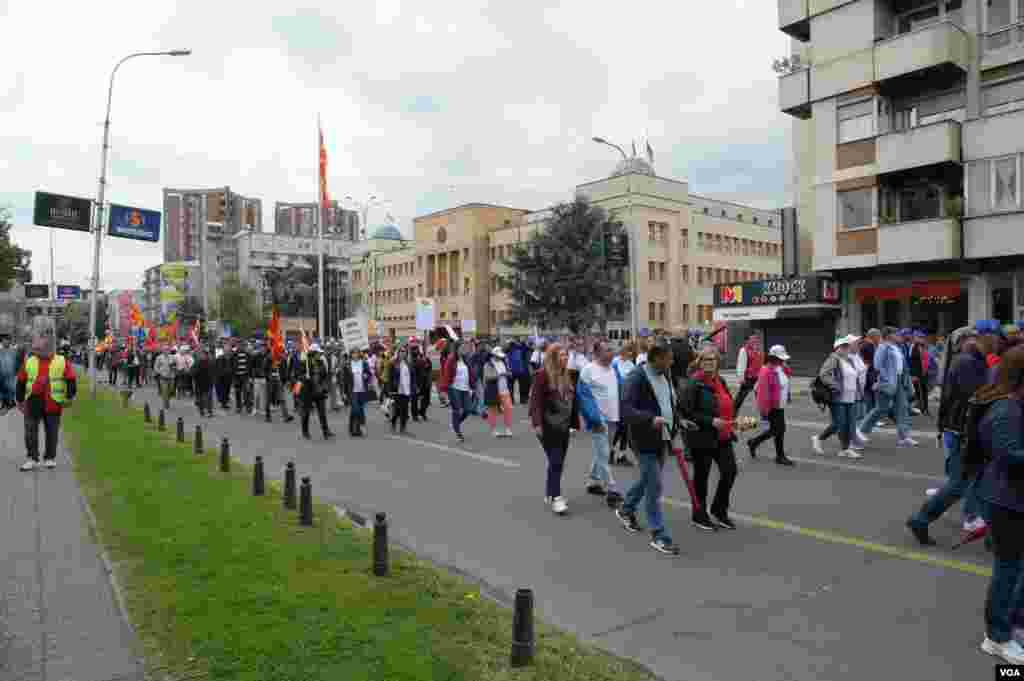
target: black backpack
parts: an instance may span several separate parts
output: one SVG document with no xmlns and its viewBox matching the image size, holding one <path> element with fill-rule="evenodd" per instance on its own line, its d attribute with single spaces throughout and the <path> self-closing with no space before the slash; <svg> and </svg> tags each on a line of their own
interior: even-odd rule
<svg viewBox="0 0 1024 681">
<path fill-rule="evenodd" d="M 811 394 L 812 400 L 822 411 L 833 402 L 832 390 L 825 384 L 820 376 L 816 376 L 811 385 Z"/>
<path fill-rule="evenodd" d="M 981 441 L 979 427 L 983 418 L 991 406 L 1005 397 L 996 400 L 978 401 L 974 398 L 970 399 L 965 413 L 960 446 L 961 456 L 961 464 L 963 479 L 972 479 L 982 472 L 992 458 L 991 453 L 984 448 Z"/>
</svg>

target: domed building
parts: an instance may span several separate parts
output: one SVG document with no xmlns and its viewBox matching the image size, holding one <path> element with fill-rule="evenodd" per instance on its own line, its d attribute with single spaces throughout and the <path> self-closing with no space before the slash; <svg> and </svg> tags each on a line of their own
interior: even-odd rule
<svg viewBox="0 0 1024 681">
<path fill-rule="evenodd" d="M 393 224 L 381 224 L 370 231 L 369 240 L 376 241 L 403 241 L 404 238 L 399 228 Z"/>
</svg>

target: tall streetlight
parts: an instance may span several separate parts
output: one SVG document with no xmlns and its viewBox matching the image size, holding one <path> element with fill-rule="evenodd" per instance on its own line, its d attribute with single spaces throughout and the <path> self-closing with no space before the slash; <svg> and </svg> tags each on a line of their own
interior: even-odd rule
<svg viewBox="0 0 1024 681">
<path fill-rule="evenodd" d="M 637 243 L 639 238 L 633 227 L 633 200 L 631 188 L 631 181 L 632 169 L 627 167 L 626 177 L 627 181 L 628 223 L 626 227 L 627 237 L 629 244 L 629 264 L 631 285 L 630 286 L 631 326 L 631 337 L 636 340 L 639 332 L 638 287 L 637 261 L 638 255 Z M 627 165 L 630 159 L 621 147 L 600 137 L 593 137 L 591 141 L 616 149 L 621 155 Z"/>
<path fill-rule="evenodd" d="M 94 232 L 94 242 L 92 284 L 92 292 L 90 306 L 90 329 L 89 368 L 92 397 L 96 396 L 97 389 L 96 372 L 96 355 L 95 348 L 98 341 L 96 334 L 98 290 L 99 286 L 101 241 L 104 221 L 106 178 L 108 159 L 110 124 L 110 115 L 115 74 L 122 64 L 129 59 L 144 56 L 191 56 L 190 48 L 157 52 L 143 52 L 127 55 L 116 64 L 111 73 L 109 84 L 101 154 L 101 168 L 99 181 L 97 207 L 97 220 Z"/>
<path fill-rule="evenodd" d="M 346 195 L 345 199 L 353 204 L 360 209 L 362 221 L 361 226 L 361 230 L 365 233 L 365 237 L 369 237 L 368 227 L 367 222 L 369 209 L 376 205 L 382 205 L 389 202 L 389 200 L 380 198 L 375 195 L 372 195 L 364 201 L 357 200 L 350 195 Z"/>
</svg>

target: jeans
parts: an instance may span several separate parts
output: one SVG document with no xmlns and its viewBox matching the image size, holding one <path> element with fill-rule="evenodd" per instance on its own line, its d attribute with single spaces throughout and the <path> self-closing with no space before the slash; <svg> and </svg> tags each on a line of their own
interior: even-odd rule
<svg viewBox="0 0 1024 681">
<path fill-rule="evenodd" d="M 25 441 L 28 459 L 39 462 L 39 425 L 43 425 L 45 436 L 44 460 L 55 460 L 57 448 L 61 414 L 35 413 L 33 407 L 26 402 L 26 411 L 24 419 L 25 429 Z"/>
<path fill-rule="evenodd" d="M 823 441 L 827 439 L 833 434 L 838 434 L 841 448 L 844 451 L 848 449 L 853 438 L 855 425 L 854 416 L 854 403 L 846 403 L 834 401 L 830 404 L 831 422 L 822 432 L 819 436 L 819 440 Z"/>
<path fill-rule="evenodd" d="M 353 392 L 351 399 L 350 417 L 349 421 L 350 433 L 356 432 L 360 426 L 364 424 L 366 419 L 366 407 L 369 397 L 367 392 Z"/>
<path fill-rule="evenodd" d="M 991 483 L 982 470 L 974 480 L 969 481 L 962 510 L 963 519 L 981 518 L 991 523 L 992 504 L 986 500 L 990 497 Z"/>
<path fill-rule="evenodd" d="M 456 434 L 462 435 L 461 426 L 468 416 L 471 394 L 469 391 L 458 390 L 450 387 L 448 390 L 451 418 L 451 425 Z"/>
<path fill-rule="evenodd" d="M 947 480 L 937 493 L 927 500 L 918 512 L 910 518 L 910 525 L 923 529 L 940 517 L 959 500 L 964 497 L 964 516 L 968 517 L 968 508 L 970 504 L 976 510 L 974 514 L 978 515 L 983 504 L 978 495 L 978 487 L 972 479 L 964 480 L 962 475 L 961 460 L 961 437 L 959 433 L 945 432 L 943 436 L 943 442 L 946 453 L 945 469 Z"/>
<path fill-rule="evenodd" d="M 592 451 L 592 462 L 589 476 L 592 480 L 602 483 L 610 493 L 617 487 L 609 465 L 610 455 L 610 442 L 618 428 L 618 424 L 614 422 L 608 422 L 602 432 L 591 431 Z"/>
<path fill-rule="evenodd" d="M 993 570 L 985 605 L 986 634 L 996 643 L 1005 643 L 1010 640 L 1012 633 L 1012 616 L 1024 603 L 1022 596 L 1022 583 L 1024 576 L 1024 513 L 993 504 L 991 531 L 994 553 Z"/>
<path fill-rule="evenodd" d="M 567 450 L 567 446 L 558 445 L 550 443 L 545 445 L 541 442 L 548 460 L 545 497 L 555 498 L 561 496 L 561 482 Z"/>
<path fill-rule="evenodd" d="M 664 524 L 661 506 L 661 498 L 663 490 L 663 470 L 666 458 L 667 442 L 660 451 L 648 450 L 638 450 L 637 455 L 640 471 L 640 477 L 627 491 L 622 508 L 623 513 L 634 514 L 642 498 L 645 504 L 644 508 L 648 526 L 654 538 L 662 538 L 671 541 Z"/>
<path fill-rule="evenodd" d="M 860 424 L 860 431 L 866 435 L 872 433 L 879 419 L 893 410 L 897 426 L 898 435 L 900 440 L 908 439 L 910 427 L 909 420 L 909 411 L 907 403 L 907 392 L 901 383 L 893 396 L 878 390 L 876 406 L 868 414 Z"/>
</svg>

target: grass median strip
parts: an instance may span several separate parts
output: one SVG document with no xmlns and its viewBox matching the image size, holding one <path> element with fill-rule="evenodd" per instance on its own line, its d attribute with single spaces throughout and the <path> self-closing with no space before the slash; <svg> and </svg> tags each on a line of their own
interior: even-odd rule
<svg viewBox="0 0 1024 681">
<path fill-rule="evenodd" d="M 370 535 L 339 518 L 328 505 L 315 505 L 315 527 L 299 528 L 297 514 L 283 509 L 277 486 L 268 486 L 266 497 L 251 497 L 251 467 L 236 467 L 228 474 L 219 472 L 214 450 L 199 458 L 188 444 L 175 444 L 173 433 L 161 433 L 143 422 L 141 409 L 124 409 L 115 396 L 101 391 L 96 400 L 81 399 L 65 414 L 64 429 L 81 485 L 96 515 L 101 538 L 118 569 L 132 620 L 147 649 L 149 667 L 164 670 L 163 677 L 245 680 L 433 680 L 498 681 L 504 679 L 577 681 L 654 679 L 647 671 L 538 623 L 536 660 L 531 668 L 512 670 L 509 664 L 513 613 L 479 596 L 479 588 L 407 553 L 392 550 L 391 577 L 372 576 Z"/>
</svg>

